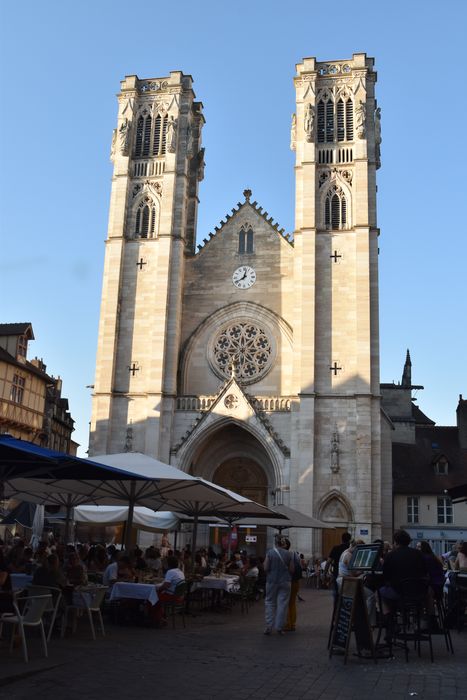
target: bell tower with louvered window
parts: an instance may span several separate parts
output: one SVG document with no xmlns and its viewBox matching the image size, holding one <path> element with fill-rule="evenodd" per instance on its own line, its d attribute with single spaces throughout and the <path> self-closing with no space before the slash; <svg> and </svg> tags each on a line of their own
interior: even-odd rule
<svg viewBox="0 0 467 700">
<path fill-rule="evenodd" d="M 176 385 L 185 257 L 194 254 L 199 182 L 202 178 L 204 162 L 201 146 L 201 130 L 204 122 L 201 103 L 195 101 L 191 77 L 175 70 L 166 78 L 140 80 L 137 76 L 128 76 L 122 81 L 118 102 L 118 121 L 112 137 L 111 158 L 114 166 L 104 272 L 91 427 L 90 455 L 131 450 L 136 442 L 147 453 L 169 462 L 169 442 L 161 440 L 162 433 L 170 434 Z"/>
<path fill-rule="evenodd" d="M 353 59 L 321 63 L 310 57 L 298 64 L 295 80 L 296 94 L 295 137 L 292 142 L 296 155 L 296 207 L 295 254 L 295 318 L 294 329 L 295 385 L 300 405 L 296 427 L 296 444 L 300 445 L 290 469 L 296 480 L 296 502 L 290 505 L 306 512 L 307 504 L 313 502 L 313 515 L 324 518 L 327 504 L 334 498 L 341 503 L 345 492 L 356 534 L 370 538 L 380 532 L 382 494 L 387 486 L 381 473 L 378 304 L 378 233 L 376 214 L 376 171 L 379 166 L 379 117 L 375 97 L 376 74 L 373 60 L 364 54 L 354 54 Z"/>
</svg>

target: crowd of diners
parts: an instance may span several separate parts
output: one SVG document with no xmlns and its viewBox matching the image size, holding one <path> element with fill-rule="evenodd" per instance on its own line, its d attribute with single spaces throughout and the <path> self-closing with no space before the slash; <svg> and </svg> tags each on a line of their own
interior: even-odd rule
<svg viewBox="0 0 467 700">
<path fill-rule="evenodd" d="M 254 580 L 259 591 L 264 590 L 265 580 L 263 558 L 250 556 L 244 551 L 236 551 L 229 555 L 224 551 L 216 553 L 212 547 L 198 549 L 194 555 L 189 544 L 182 550 L 172 549 L 168 537 L 163 535 L 160 547 L 150 546 L 143 550 L 137 546 L 130 551 L 120 550 L 114 545 L 90 544 L 83 543 L 65 545 L 51 537 L 46 541 L 41 541 L 35 551 L 21 539 L 15 538 L 11 545 L 5 545 L 0 539 L 0 613 L 13 611 L 12 574 L 24 574 L 31 576 L 31 585 L 51 587 L 62 590 L 65 603 L 71 600 L 73 590 L 95 582 L 104 585 L 111 589 L 116 582 L 136 583 L 147 582 L 156 583 L 159 601 L 165 602 L 175 595 L 176 587 L 180 582 L 198 580 L 210 574 L 229 574 Z M 159 606 L 153 619 L 163 622 L 161 605 Z"/>
<path fill-rule="evenodd" d="M 445 592 L 449 599 L 452 595 L 451 572 L 467 573 L 467 542 L 459 541 L 454 544 L 451 549 L 441 556 L 436 555 L 428 541 L 419 541 L 413 547 L 410 535 L 404 530 L 396 530 L 391 544 L 378 539 L 373 542 L 380 545 L 379 558 L 373 572 L 363 575 L 363 587 L 370 623 L 375 624 L 376 603 L 378 594 L 382 612 L 386 627 L 390 626 L 393 613 L 402 595 L 407 581 L 419 581 L 422 586 L 427 585 L 426 600 L 426 610 L 432 631 L 438 631 L 438 623 L 435 611 L 435 600 L 441 600 Z M 343 533 L 341 545 L 336 545 L 330 552 L 324 567 L 324 577 L 329 580 L 335 598 L 339 593 L 345 576 L 358 576 L 362 573 L 349 567 L 353 554 L 357 546 L 364 544 L 363 540 L 353 539 L 349 533 Z"/>
<path fill-rule="evenodd" d="M 261 557 L 250 556 L 243 549 L 229 554 L 225 551 L 216 553 L 212 547 L 199 549 L 193 554 L 189 544 L 182 550 L 173 549 L 165 533 L 159 547 L 151 546 L 143 550 L 137 546 L 128 552 L 111 545 L 81 543 L 65 545 L 51 537 L 39 543 L 35 551 L 21 539 L 15 538 L 9 546 L 0 541 L 0 613 L 13 611 L 12 574 L 25 574 L 31 576 L 32 585 L 48 586 L 62 590 L 65 603 L 70 599 L 73 589 L 85 586 L 90 582 L 103 584 L 110 589 L 117 582 L 137 583 L 151 581 L 157 585 L 159 601 L 164 602 L 171 599 L 179 582 L 198 580 L 211 574 L 229 574 L 254 581 L 254 589 L 258 598 L 265 593 L 268 561 Z M 428 580 L 432 597 L 440 596 L 448 581 L 447 570 L 467 571 L 467 542 L 458 542 L 443 556 L 437 556 L 426 541 L 418 542 L 415 547 L 410 547 L 411 540 L 407 532 L 401 530 L 394 533 L 394 544 L 378 540 L 380 554 L 377 576 L 367 575 L 364 580 L 364 590 L 370 621 L 374 621 L 376 593 L 378 589 L 385 614 L 389 614 L 398 594 L 399 583 L 404 579 L 418 576 Z M 364 541 L 352 538 L 350 533 L 343 533 L 341 545 L 334 546 L 326 560 L 314 558 L 308 562 L 302 554 L 296 555 L 303 573 L 316 573 L 316 578 L 337 596 L 345 576 L 359 574 L 349 570 L 349 563 L 355 548 Z M 162 621 L 162 606 L 158 606 L 155 621 Z M 428 612 L 433 613 L 432 604 L 428 600 Z M 294 601 L 298 592 L 298 587 L 293 596 Z"/>
</svg>

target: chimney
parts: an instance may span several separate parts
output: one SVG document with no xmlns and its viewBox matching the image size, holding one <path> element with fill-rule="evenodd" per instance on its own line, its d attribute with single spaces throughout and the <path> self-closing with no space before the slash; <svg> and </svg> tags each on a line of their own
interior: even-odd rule
<svg viewBox="0 0 467 700">
<path fill-rule="evenodd" d="M 459 446 L 464 449 L 467 449 L 467 400 L 464 400 L 462 394 L 459 397 L 459 402 L 456 411 L 457 421 L 457 425 L 459 433 Z"/>
</svg>

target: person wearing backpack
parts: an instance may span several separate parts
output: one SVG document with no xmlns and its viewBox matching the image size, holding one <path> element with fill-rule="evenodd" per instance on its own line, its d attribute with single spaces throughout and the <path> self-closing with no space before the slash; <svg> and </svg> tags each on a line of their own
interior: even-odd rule
<svg viewBox="0 0 467 700">
<path fill-rule="evenodd" d="M 291 575 L 291 589 L 288 607 L 286 626 L 284 628 L 285 631 L 295 631 L 297 614 L 296 605 L 299 589 L 300 581 L 302 577 L 302 569 L 299 554 L 296 552 L 291 552 L 293 559 L 293 571 Z M 285 547 L 289 552 L 291 544 L 289 538 L 285 538 Z"/>
<path fill-rule="evenodd" d="M 267 552 L 264 564 L 264 569 L 266 573 L 266 585 L 265 608 L 266 627 L 264 633 L 266 635 L 270 635 L 274 629 L 281 635 L 285 634 L 283 630 L 285 624 L 290 597 L 291 585 L 291 576 L 294 570 L 294 558 L 291 552 L 286 549 L 286 539 L 280 535 L 276 535 L 275 540 L 275 546 Z"/>
</svg>

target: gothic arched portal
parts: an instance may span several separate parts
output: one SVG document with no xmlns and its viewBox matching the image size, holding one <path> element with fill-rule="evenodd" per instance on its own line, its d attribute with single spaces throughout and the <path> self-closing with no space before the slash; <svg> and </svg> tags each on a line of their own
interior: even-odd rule
<svg viewBox="0 0 467 700">
<path fill-rule="evenodd" d="M 275 490 L 274 470 L 269 455 L 259 441 L 248 431 L 232 423 L 223 426 L 215 433 L 202 441 L 195 451 L 191 462 L 190 473 L 196 476 L 200 476 L 242 495 L 265 505 L 269 502 L 269 494 Z M 266 527 L 248 529 L 238 528 L 238 546 L 253 554 L 264 554 L 266 547 Z M 222 536 L 227 534 L 227 529 L 211 528 L 211 544 L 222 545 Z M 247 537 L 257 537 L 256 542 L 247 541 Z"/>
</svg>

